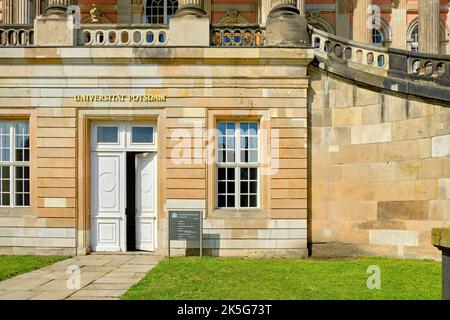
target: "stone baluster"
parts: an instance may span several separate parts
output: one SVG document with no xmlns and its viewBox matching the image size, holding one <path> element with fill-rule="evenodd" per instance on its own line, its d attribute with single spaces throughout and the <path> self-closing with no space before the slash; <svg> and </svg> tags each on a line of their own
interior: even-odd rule
<svg viewBox="0 0 450 320">
<path fill-rule="evenodd" d="M 270 4 L 271 10 L 267 20 L 266 29 L 266 35 L 267 45 L 294 46 L 305 45 L 309 43 L 309 35 L 307 31 L 307 24 L 304 13 L 303 14 L 299 8 L 304 8 L 304 0 L 299 0 L 300 4 L 295 0 L 270 0 Z"/>
<path fill-rule="evenodd" d="M 179 7 L 176 13 L 178 15 L 190 14 L 201 15 L 206 15 L 206 11 L 204 9 L 204 0 L 179 0 Z"/>
<path fill-rule="evenodd" d="M 372 0 L 354 0 L 353 17 L 353 40 L 358 42 L 367 43 L 372 43 L 372 30 L 370 25 L 370 21 L 369 19 L 372 13 L 370 9 Z"/>
<path fill-rule="evenodd" d="M 440 0 L 420 0 L 419 3 L 419 52 L 424 53 L 439 54 L 440 50 Z"/>
</svg>

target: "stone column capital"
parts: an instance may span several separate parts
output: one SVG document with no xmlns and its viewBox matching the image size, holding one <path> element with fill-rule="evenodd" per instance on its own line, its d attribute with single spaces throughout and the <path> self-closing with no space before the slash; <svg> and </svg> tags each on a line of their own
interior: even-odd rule
<svg viewBox="0 0 450 320">
<path fill-rule="evenodd" d="M 68 6 L 72 5 L 72 0 L 48 0 L 48 2 L 47 7 L 45 11 L 45 15 L 58 14 L 66 14 Z"/>
<path fill-rule="evenodd" d="M 206 11 L 204 9 L 204 0 L 179 0 L 179 7 L 176 13 L 178 15 L 183 15 L 187 14 L 196 15 L 206 15 Z"/>
<path fill-rule="evenodd" d="M 270 12 L 285 11 L 289 11 L 294 12 L 298 14 L 300 14 L 300 10 L 298 9 L 297 0 L 270 0 Z M 303 1 L 304 0 L 300 1 L 303 2 Z"/>
</svg>

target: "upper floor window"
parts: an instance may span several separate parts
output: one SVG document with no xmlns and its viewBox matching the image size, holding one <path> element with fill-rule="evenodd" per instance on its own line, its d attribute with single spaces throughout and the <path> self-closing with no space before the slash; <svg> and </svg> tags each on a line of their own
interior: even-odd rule
<svg viewBox="0 0 450 320">
<path fill-rule="evenodd" d="M 384 40 L 383 37 L 383 36 L 380 30 L 374 28 L 373 30 L 372 28 L 372 43 L 378 45 L 383 45 Z"/>
<path fill-rule="evenodd" d="M 30 171 L 29 167 L 30 155 L 30 148 L 29 123 L 26 121 L 0 121 L 0 206 L 5 207 L 25 207 L 30 205 Z"/>
<path fill-rule="evenodd" d="M 411 51 L 414 52 L 418 52 L 419 40 L 419 36 L 418 27 L 417 27 L 412 31 L 411 36 L 412 40 L 411 45 Z"/>
<path fill-rule="evenodd" d="M 237 209 L 246 208 L 257 208 L 259 205 L 259 165 L 258 124 L 253 122 L 223 122 L 218 124 L 217 151 L 217 208 L 233 208 Z"/>
<path fill-rule="evenodd" d="M 174 15 L 178 8 L 178 0 L 147 0 L 146 5 L 146 17 L 147 23 L 152 24 L 168 24 L 170 17 Z"/>
</svg>

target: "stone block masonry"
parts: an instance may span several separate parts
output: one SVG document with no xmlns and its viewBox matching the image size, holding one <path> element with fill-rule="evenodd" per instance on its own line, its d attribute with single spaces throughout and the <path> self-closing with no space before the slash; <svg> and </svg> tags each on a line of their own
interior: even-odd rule
<svg viewBox="0 0 450 320">
<path fill-rule="evenodd" d="M 311 220 L 313 256 L 356 255 L 385 255 L 422 258 L 439 258 L 439 252 L 431 245 L 430 228 L 450 225 L 450 186 L 448 182 L 450 175 L 450 107 L 431 101 L 420 101 L 411 96 L 407 97 L 390 92 L 376 92 L 310 67 L 311 85 L 308 98 L 311 117 Z"/>
<path fill-rule="evenodd" d="M 0 51 L 0 112 L 2 119 L 19 118 L 30 122 L 30 206 L 25 208 L 0 208 L 0 253 L 69 254 L 84 254 L 89 252 L 95 236 L 91 223 L 91 197 L 90 144 L 92 123 L 153 122 L 155 126 L 157 165 L 157 205 L 156 251 L 162 255 L 167 253 L 167 211 L 171 208 L 200 210 L 204 212 L 205 253 L 222 256 L 280 257 L 307 257 L 308 170 L 307 93 L 308 87 L 307 66 L 313 57 L 313 49 L 227 48 L 49 48 L 14 48 Z M 219 121 L 240 122 L 256 121 L 266 134 L 260 136 L 261 156 L 266 174 L 262 174 L 259 183 L 259 207 L 250 210 L 218 209 L 216 202 L 216 168 L 207 147 L 211 142 L 205 132 L 215 130 Z M 182 254 L 199 246 L 195 243 L 173 242 L 173 248 Z M 143 97 L 157 96 L 165 99 L 128 99 L 118 101 L 109 98 L 118 94 Z M 185 141 L 180 140 L 180 130 L 188 135 L 200 130 L 201 134 Z M 189 144 L 177 152 L 183 141 Z M 76 97 L 101 97 L 93 99 L 81 99 Z"/>
</svg>

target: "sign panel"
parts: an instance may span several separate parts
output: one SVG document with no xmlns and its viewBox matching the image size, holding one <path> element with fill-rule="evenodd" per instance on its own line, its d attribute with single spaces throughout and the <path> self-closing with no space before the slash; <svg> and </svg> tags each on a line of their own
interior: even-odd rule
<svg viewBox="0 0 450 320">
<path fill-rule="evenodd" d="M 169 211 L 170 236 L 170 240 L 186 240 L 201 241 L 201 227 L 202 211 Z"/>
</svg>

